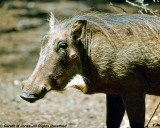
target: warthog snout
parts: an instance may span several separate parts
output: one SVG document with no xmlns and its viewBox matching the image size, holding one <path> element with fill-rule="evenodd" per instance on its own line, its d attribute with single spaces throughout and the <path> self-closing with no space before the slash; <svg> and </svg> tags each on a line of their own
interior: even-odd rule
<svg viewBox="0 0 160 128">
<path fill-rule="evenodd" d="M 42 87 L 38 89 L 34 88 L 37 90 L 34 90 L 30 91 L 29 89 L 25 88 L 26 86 L 25 82 L 22 82 L 22 86 L 23 90 L 21 94 L 20 95 L 21 98 L 31 103 L 35 102 L 35 101 L 44 97 L 47 92 L 47 89 L 44 87 Z M 25 87 L 24 85 L 25 83 Z"/>
<path fill-rule="evenodd" d="M 31 103 L 35 102 L 36 101 L 36 97 L 35 94 L 30 94 L 27 92 L 22 92 L 20 96 L 21 98 Z"/>
<path fill-rule="evenodd" d="M 39 94 L 34 94 L 27 92 L 23 91 L 20 96 L 21 98 L 31 103 L 35 102 L 35 101 L 44 97 L 47 92 L 46 88 L 43 88 Z"/>
</svg>

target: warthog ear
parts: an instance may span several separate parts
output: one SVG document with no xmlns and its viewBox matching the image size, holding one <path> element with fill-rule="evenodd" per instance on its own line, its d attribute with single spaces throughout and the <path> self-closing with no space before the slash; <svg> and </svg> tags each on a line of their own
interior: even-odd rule
<svg viewBox="0 0 160 128">
<path fill-rule="evenodd" d="M 80 20 L 76 21 L 73 25 L 71 29 L 71 35 L 74 40 L 78 40 L 84 38 L 85 37 L 86 27 L 87 21 L 85 20 Z"/>
<path fill-rule="evenodd" d="M 50 31 L 53 31 L 54 29 L 55 22 L 55 18 L 52 12 L 51 11 L 49 22 L 50 27 Z"/>
</svg>

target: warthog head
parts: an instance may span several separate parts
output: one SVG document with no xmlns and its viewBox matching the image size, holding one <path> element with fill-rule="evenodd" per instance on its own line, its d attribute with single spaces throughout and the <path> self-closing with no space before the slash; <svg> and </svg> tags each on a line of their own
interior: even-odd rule
<svg viewBox="0 0 160 128">
<path fill-rule="evenodd" d="M 66 85 L 70 83 L 70 84 L 74 83 L 70 80 L 75 79 L 82 80 L 82 78 L 80 74 L 82 73 L 82 66 L 80 56 L 80 52 L 78 48 L 79 42 L 85 37 L 86 20 L 78 20 L 73 23 L 66 22 L 55 25 L 54 19 L 53 15 L 51 15 L 50 22 L 50 32 L 44 37 L 42 46 L 41 47 L 40 56 L 36 67 L 32 74 L 28 79 L 23 81 L 22 84 L 23 92 L 21 93 L 21 97 L 25 100 L 30 102 L 34 102 L 38 99 L 43 98 L 46 93 L 51 90 L 63 90 L 66 86 Z M 81 89 L 81 90 L 85 92 L 85 89 Z M 76 88 L 82 88 L 80 87 L 76 86 L 78 87 Z M 74 82 L 75 86 L 77 85 Z"/>
</svg>

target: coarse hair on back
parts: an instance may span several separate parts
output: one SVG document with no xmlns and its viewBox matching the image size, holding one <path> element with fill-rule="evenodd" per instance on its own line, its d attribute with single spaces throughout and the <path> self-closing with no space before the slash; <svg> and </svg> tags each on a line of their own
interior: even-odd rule
<svg viewBox="0 0 160 128">
<path fill-rule="evenodd" d="M 69 28 L 70 30 L 72 26 L 76 21 L 81 20 L 86 20 L 87 22 L 87 29 L 89 29 L 93 32 L 95 32 L 99 31 L 104 34 L 107 38 L 109 42 L 115 42 L 116 40 L 119 42 L 123 43 L 125 37 L 128 36 L 132 36 L 133 39 L 130 39 L 130 41 L 136 41 L 134 40 L 144 41 L 149 39 L 153 37 L 159 39 L 160 37 L 158 36 L 160 33 L 160 17 L 152 16 L 148 15 L 132 14 L 131 15 L 127 14 L 110 14 L 101 12 L 91 11 L 89 12 L 81 13 L 63 21 L 54 26 L 59 29 Z M 53 20 L 51 16 L 51 20 L 55 21 Z"/>
</svg>

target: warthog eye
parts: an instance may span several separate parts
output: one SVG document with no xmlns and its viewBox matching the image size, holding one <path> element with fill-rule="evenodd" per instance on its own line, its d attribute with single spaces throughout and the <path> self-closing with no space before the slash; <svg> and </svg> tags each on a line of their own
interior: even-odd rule
<svg viewBox="0 0 160 128">
<path fill-rule="evenodd" d="M 68 45 L 65 41 L 59 41 L 58 46 L 58 50 L 61 48 L 65 49 L 66 47 L 67 49 Z"/>
</svg>

